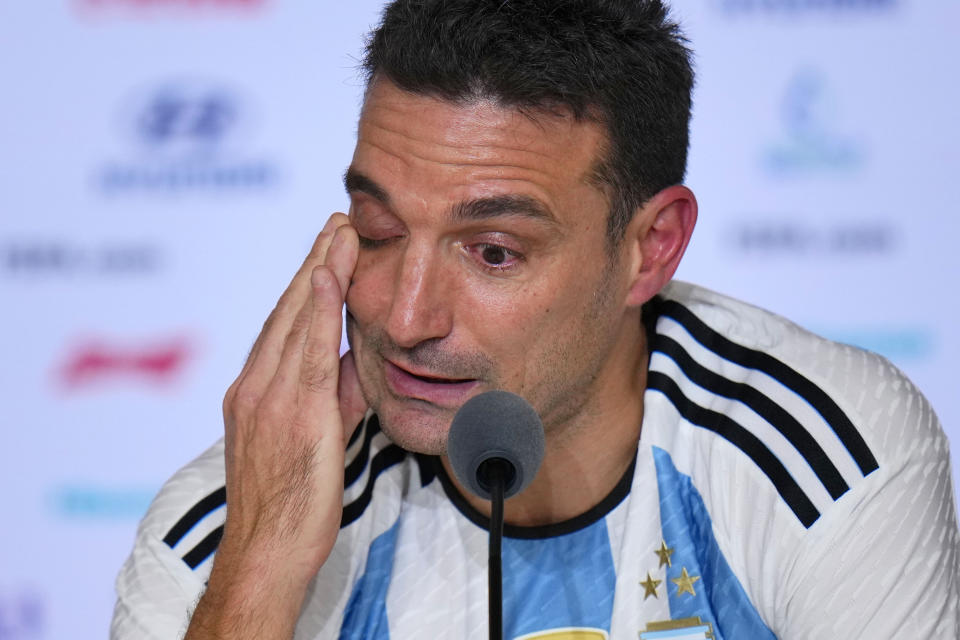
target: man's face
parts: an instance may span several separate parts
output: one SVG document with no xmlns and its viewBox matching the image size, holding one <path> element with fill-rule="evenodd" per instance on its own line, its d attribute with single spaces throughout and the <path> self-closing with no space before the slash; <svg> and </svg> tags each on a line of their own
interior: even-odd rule
<svg viewBox="0 0 960 640">
<path fill-rule="evenodd" d="M 359 124 L 358 141 L 346 182 L 351 197 L 350 218 L 361 239 L 359 261 L 347 296 L 348 332 L 363 392 L 390 439 L 408 449 L 433 454 L 445 453 L 446 434 L 455 412 L 469 397 L 490 389 L 503 389 L 523 395 L 541 415 L 548 437 L 594 412 L 609 354 L 615 347 L 623 318 L 624 280 L 605 240 L 608 201 L 590 177 L 604 138 L 601 127 L 559 115 L 541 114 L 534 118 L 484 102 L 459 105 L 405 92 L 380 80 L 369 90 Z"/>
</svg>

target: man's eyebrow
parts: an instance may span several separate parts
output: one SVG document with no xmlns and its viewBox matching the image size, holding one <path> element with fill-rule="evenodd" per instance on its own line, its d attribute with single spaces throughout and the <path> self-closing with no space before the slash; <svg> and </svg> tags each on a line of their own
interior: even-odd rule
<svg viewBox="0 0 960 640">
<path fill-rule="evenodd" d="M 343 178 L 345 190 L 349 194 L 357 192 L 361 192 L 366 194 L 385 204 L 389 204 L 390 200 L 389 196 L 385 190 L 370 178 L 350 167 L 346 171 Z"/>
<path fill-rule="evenodd" d="M 535 198 L 529 196 L 517 194 L 504 194 L 479 198 L 458 203 L 453 209 L 452 216 L 454 220 L 459 222 L 484 220 L 500 216 L 516 216 L 532 218 L 554 224 L 558 222 L 556 217 L 548 208 Z"/>
<path fill-rule="evenodd" d="M 515 216 L 531 218 L 554 224 L 558 222 L 556 217 L 549 208 L 533 197 L 519 194 L 505 194 L 478 198 L 461 202 L 454 206 L 452 213 L 453 220 L 459 222 L 485 220 L 501 216 Z M 386 190 L 369 177 L 351 167 L 346 170 L 343 180 L 347 194 L 358 192 L 365 193 L 386 205 L 390 205 L 390 198 Z"/>
</svg>

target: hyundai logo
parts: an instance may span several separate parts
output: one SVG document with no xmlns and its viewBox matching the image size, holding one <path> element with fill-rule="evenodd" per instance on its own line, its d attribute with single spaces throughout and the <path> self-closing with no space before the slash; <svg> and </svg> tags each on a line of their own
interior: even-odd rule
<svg viewBox="0 0 960 640">
<path fill-rule="evenodd" d="M 213 83 L 198 81 L 177 81 L 161 85 L 134 100 L 126 117 L 127 127 L 138 144 L 151 154 L 180 157 L 211 154 L 230 144 L 249 123 L 249 110 L 236 92 Z"/>
</svg>

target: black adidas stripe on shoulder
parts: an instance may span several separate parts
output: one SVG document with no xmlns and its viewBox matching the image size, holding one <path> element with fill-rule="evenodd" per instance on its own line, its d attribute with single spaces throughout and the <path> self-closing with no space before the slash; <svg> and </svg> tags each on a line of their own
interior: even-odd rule
<svg viewBox="0 0 960 640">
<path fill-rule="evenodd" d="M 183 557 L 183 561 L 192 569 L 195 569 L 217 549 L 223 534 L 224 526 L 220 525 L 212 531 Z"/>
<path fill-rule="evenodd" d="M 348 464 L 345 470 L 345 488 L 353 485 L 358 480 L 369 463 L 370 471 L 364 488 L 359 497 L 343 506 L 340 528 L 346 527 L 360 517 L 371 501 L 375 483 L 379 475 L 405 458 L 406 452 L 398 446 L 392 444 L 385 447 L 377 453 L 370 460 L 370 451 L 373 437 L 380 432 L 379 418 L 373 414 L 360 429 L 364 431 L 362 446 L 356 457 Z"/>
<path fill-rule="evenodd" d="M 658 306 L 659 315 L 670 317 L 679 323 L 703 346 L 723 358 L 746 368 L 762 371 L 805 399 L 824 419 L 836 434 L 865 476 L 877 469 L 879 465 L 863 438 L 844 412 L 822 389 L 790 367 L 769 354 L 734 343 L 711 328 L 680 303 L 672 300 L 662 300 Z"/>
<path fill-rule="evenodd" d="M 782 434 L 807 462 L 831 497 L 836 500 L 850 488 L 819 443 L 797 420 L 774 401 L 750 385 L 729 379 L 697 363 L 677 340 L 655 332 L 656 317 L 667 316 L 678 322 L 699 344 L 720 357 L 746 368 L 762 371 L 807 401 L 824 419 L 853 458 L 864 476 L 878 468 L 878 463 L 864 440 L 847 416 L 825 392 L 789 366 L 768 354 L 734 343 L 708 326 L 679 302 L 657 298 L 651 304 L 651 315 L 646 317 L 651 352 L 659 352 L 673 360 L 688 379 L 710 393 L 742 402 Z M 809 528 L 820 517 L 820 512 L 775 454 L 755 435 L 728 416 L 698 405 L 685 396 L 678 384 L 663 372 L 650 371 L 647 388 L 659 391 L 667 397 L 685 420 L 720 435 L 743 451 L 768 477 L 780 495 L 805 527 Z"/>
<path fill-rule="evenodd" d="M 205 497 L 188 510 L 186 514 L 175 524 L 163 538 L 163 542 L 172 548 L 198 523 L 211 512 L 224 505 L 226 501 L 226 487 L 221 487 Z"/>
<path fill-rule="evenodd" d="M 169 548 L 174 549 L 197 524 L 211 513 L 226 504 L 226 486 L 217 489 L 193 505 L 171 528 L 162 540 Z M 360 516 L 370 501 L 376 477 L 386 469 L 402 460 L 407 453 L 395 445 L 390 445 L 373 457 L 371 465 L 371 473 L 364 491 L 358 499 L 344 507 L 341 527 L 345 526 Z M 344 468 L 344 487 L 352 485 L 362 474 L 368 462 L 371 440 L 380 430 L 378 419 L 374 416 L 365 423 L 361 423 L 351 436 L 348 446 L 354 444 L 358 438 L 363 437 L 364 441 L 356 457 Z M 195 569 L 215 552 L 223 536 L 224 526 L 220 524 L 183 555 L 182 559 L 191 569 Z"/>
<path fill-rule="evenodd" d="M 376 415 L 374 415 L 357 429 L 351 439 L 351 443 L 360 437 L 360 432 L 362 431 L 363 442 L 360 450 L 354 459 L 349 462 L 345 468 L 344 484 L 345 488 L 352 486 L 359 478 L 362 474 L 369 460 L 369 455 L 371 443 L 373 438 L 380 430 L 379 421 Z"/>
<path fill-rule="evenodd" d="M 376 482 L 380 475 L 392 467 L 404 461 L 408 455 L 413 455 L 420 474 L 421 486 L 426 486 L 432 482 L 436 476 L 430 457 L 419 454 L 411 454 L 395 444 L 389 444 L 379 451 L 370 459 L 371 442 L 374 436 L 381 431 L 378 416 L 372 415 L 365 425 L 364 441 L 357 456 L 348 466 L 345 478 L 345 486 L 350 486 L 358 480 L 369 462 L 370 469 L 364 489 L 358 497 L 343 507 L 341 522 L 342 529 L 359 519 L 371 502 Z"/>
<path fill-rule="evenodd" d="M 172 549 L 186 536 L 189 531 L 208 515 L 226 504 L 226 487 L 220 487 L 202 499 L 187 511 L 168 532 L 163 538 L 163 542 Z M 223 533 L 223 524 L 212 531 L 182 557 L 183 561 L 193 570 L 214 552 L 218 545 Z"/>
<path fill-rule="evenodd" d="M 781 433 L 806 460 L 832 498 L 836 500 L 850 488 L 839 471 L 813 436 L 791 415 L 767 396 L 748 384 L 730 380 L 698 364 L 679 343 L 666 335 L 657 334 L 651 346 L 651 352 L 658 352 L 668 356 L 677 364 L 687 377 L 699 386 L 719 396 L 737 400 L 749 407 Z"/>
<path fill-rule="evenodd" d="M 349 504 L 343 506 L 340 528 L 346 527 L 360 517 L 371 501 L 375 484 L 378 478 L 384 471 L 401 462 L 405 459 L 407 452 L 398 446 L 391 444 L 378 452 L 370 462 L 370 471 L 367 482 L 361 495 Z"/>
<path fill-rule="evenodd" d="M 820 513 L 778 458 L 757 436 L 726 415 L 700 406 L 687 399 L 677 384 L 668 375 L 655 371 L 648 372 L 647 388 L 662 392 L 676 408 L 682 417 L 689 422 L 718 434 L 740 449 L 753 460 L 768 477 L 784 500 L 805 527 L 809 528 L 819 517 Z"/>
</svg>

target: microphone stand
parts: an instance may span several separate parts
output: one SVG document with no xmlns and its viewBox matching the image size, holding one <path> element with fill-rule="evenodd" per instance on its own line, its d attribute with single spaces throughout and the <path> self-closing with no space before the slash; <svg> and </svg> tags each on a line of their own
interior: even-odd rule
<svg viewBox="0 0 960 640">
<path fill-rule="evenodd" d="M 493 458 L 481 464 L 490 484 L 491 508 L 488 563 L 489 635 L 490 640 L 503 640 L 502 606 L 502 563 L 501 552 L 503 529 L 503 511 L 505 487 L 511 466 L 509 462 L 500 458 Z"/>
</svg>

